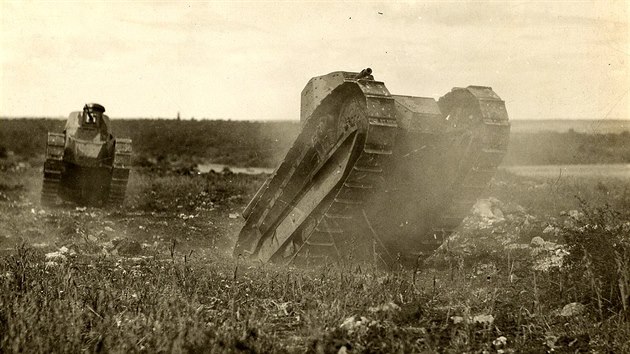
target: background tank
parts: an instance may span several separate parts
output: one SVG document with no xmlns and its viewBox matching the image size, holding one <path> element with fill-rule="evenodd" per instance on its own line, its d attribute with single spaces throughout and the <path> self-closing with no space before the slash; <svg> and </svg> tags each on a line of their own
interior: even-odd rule
<svg viewBox="0 0 630 354">
<path fill-rule="evenodd" d="M 399 262 L 414 261 L 433 252 L 457 227 L 485 188 L 506 152 L 510 128 L 504 103 L 489 87 L 475 86 L 453 89 L 437 101 L 431 98 L 396 95 L 391 95 L 383 83 L 374 80 L 370 68 L 359 72 L 336 72 L 311 79 L 302 92 L 301 119 L 304 127 L 281 164 L 261 188 L 243 212 L 246 222 L 239 235 L 234 251 L 234 256 L 243 256 L 265 261 L 292 263 L 327 260 L 368 261 L 390 265 Z"/>
<path fill-rule="evenodd" d="M 70 113 L 63 133 L 48 133 L 43 185 L 41 197 L 42 204 L 49 205 L 56 203 L 59 196 L 63 199 L 84 205 L 121 205 L 124 199 L 129 173 L 131 150 L 131 139 L 116 139 L 111 133 L 109 117 L 103 114 L 105 110 L 103 106 L 96 104 L 86 104 L 83 111 Z"/>
</svg>

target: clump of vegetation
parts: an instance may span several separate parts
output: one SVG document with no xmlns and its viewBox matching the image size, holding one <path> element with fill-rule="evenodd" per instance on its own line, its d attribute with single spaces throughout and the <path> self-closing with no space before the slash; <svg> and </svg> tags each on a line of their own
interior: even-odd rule
<svg viewBox="0 0 630 354">
<path fill-rule="evenodd" d="M 564 237 L 569 251 L 566 274 L 574 287 L 573 291 L 583 296 L 583 301 L 597 305 L 601 317 L 621 312 L 625 316 L 630 315 L 630 219 L 619 211 L 613 209 L 608 206 L 592 207 L 585 201 L 581 199 L 582 205 L 580 217 L 574 217 L 570 226 L 564 229 Z"/>
<path fill-rule="evenodd" d="M 185 175 L 174 174 L 157 177 L 148 175 L 144 173 L 135 174 L 130 183 L 127 204 L 133 208 L 145 210 L 164 211 L 169 210 L 192 211 L 200 208 L 204 209 L 211 208 L 216 204 L 229 205 L 241 205 L 247 202 L 267 176 L 263 175 L 221 174 L 214 173 Z"/>
<path fill-rule="evenodd" d="M 5 146 L 16 154 L 25 157 L 33 157 L 39 155 L 44 155 L 45 151 L 48 132 L 61 132 L 66 121 L 57 119 L 41 119 L 1 119 L 0 140 Z"/>
</svg>

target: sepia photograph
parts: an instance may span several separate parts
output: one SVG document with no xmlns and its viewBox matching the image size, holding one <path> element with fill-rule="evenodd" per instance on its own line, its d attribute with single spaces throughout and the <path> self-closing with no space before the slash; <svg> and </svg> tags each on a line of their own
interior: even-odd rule
<svg viewBox="0 0 630 354">
<path fill-rule="evenodd" d="M 630 353 L 630 1 L 626 0 L 263 1 L 70 1 L 0 0 L 0 353 Z"/>
</svg>

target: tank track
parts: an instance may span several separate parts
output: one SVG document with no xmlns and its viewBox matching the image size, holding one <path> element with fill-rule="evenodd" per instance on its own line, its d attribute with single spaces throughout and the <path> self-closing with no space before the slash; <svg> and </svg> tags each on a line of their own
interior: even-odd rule
<svg viewBox="0 0 630 354">
<path fill-rule="evenodd" d="M 366 116 L 360 119 L 367 119 L 367 139 L 361 149 L 360 154 L 340 187 L 336 192 L 326 210 L 313 216 L 312 227 L 303 231 L 303 240 L 292 257 L 291 262 L 297 263 L 312 262 L 319 263 L 332 260 L 331 255 L 336 255 L 338 260 L 342 260 L 356 256 L 358 252 L 364 254 L 367 246 L 378 263 L 382 262 L 389 263 L 393 260 L 376 233 L 371 232 L 372 244 L 365 246 L 365 238 L 358 239 L 353 231 L 361 224 L 370 228 L 369 221 L 365 215 L 362 206 L 369 202 L 370 196 L 383 187 L 383 168 L 391 155 L 398 126 L 394 114 L 390 114 L 393 110 L 394 100 L 388 95 L 371 94 L 366 96 L 368 106 L 385 108 L 389 109 L 374 109 L 368 112 Z M 305 224 L 310 225 L 308 220 Z"/>
<path fill-rule="evenodd" d="M 471 138 L 468 150 L 463 159 L 470 159 L 472 166 L 461 171 L 451 187 L 452 194 L 444 200 L 447 206 L 436 224 L 429 233 L 422 238 L 422 242 L 414 244 L 414 252 L 411 256 L 421 259 L 428 257 L 454 233 L 465 217 L 469 215 L 471 209 L 479 197 L 483 194 L 507 151 L 507 142 L 509 135 L 510 124 L 506 121 L 495 121 L 488 119 L 483 119 L 477 132 Z M 417 260 L 407 260 L 412 262 Z"/>
<path fill-rule="evenodd" d="M 63 159 L 65 140 L 64 134 L 58 133 L 51 133 L 49 132 L 47 137 L 46 160 L 44 164 L 43 177 L 43 182 L 41 194 L 41 204 L 45 206 L 52 206 L 57 202 L 63 170 L 64 170 Z"/>
<path fill-rule="evenodd" d="M 123 204 L 127 187 L 129 175 L 129 167 L 131 160 L 132 147 L 130 139 L 122 139 L 116 139 L 114 161 L 113 159 L 112 175 L 110 183 L 107 204 L 111 206 L 118 206 Z"/>
<path fill-rule="evenodd" d="M 272 260 L 283 263 L 294 261 L 303 256 L 322 259 L 334 255 L 339 256 L 349 241 L 340 230 L 346 227 L 342 221 L 354 218 L 346 213 L 364 202 L 370 190 L 378 188 L 381 178 L 383 160 L 390 156 L 396 134 L 395 108 L 393 100 L 382 82 L 367 80 L 348 80 L 344 89 L 339 89 L 329 96 L 333 99 L 322 105 L 324 111 L 331 110 L 333 106 L 341 105 L 345 102 L 351 102 L 345 116 L 339 119 L 333 119 L 334 124 L 340 125 L 337 129 L 347 133 L 356 128 L 358 141 L 352 152 L 353 157 L 344 173 L 343 183 L 333 190 L 301 224 L 298 230 L 292 233 L 290 239 L 276 240 L 275 235 L 265 235 L 277 225 L 266 225 L 264 221 L 273 205 L 279 201 L 281 193 L 286 195 L 289 188 L 296 190 L 296 197 L 303 186 L 289 183 L 291 176 L 299 170 L 299 164 L 309 158 L 308 154 L 313 150 L 318 150 L 318 156 L 324 156 L 338 140 L 339 135 L 331 136 L 325 133 L 326 127 L 325 119 L 330 117 L 327 112 L 317 112 L 305 122 L 303 130 L 270 181 L 264 184 L 243 214 L 248 220 L 243 230 L 250 229 L 249 235 L 241 233 L 234 254 L 257 255 L 261 261 Z M 256 204 L 272 205 L 259 215 L 250 216 L 250 211 L 257 209 Z M 352 94 L 342 94 L 348 85 L 354 85 L 361 90 Z M 266 236 L 257 248 L 256 237 Z M 289 193 L 288 201 L 293 199 L 293 194 Z M 282 191 L 269 196 L 275 190 Z M 311 177 L 302 179 L 308 181 Z"/>
</svg>

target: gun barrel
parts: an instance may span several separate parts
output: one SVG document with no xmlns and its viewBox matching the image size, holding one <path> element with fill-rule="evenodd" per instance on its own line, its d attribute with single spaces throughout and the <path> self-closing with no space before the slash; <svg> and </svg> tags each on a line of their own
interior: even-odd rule
<svg viewBox="0 0 630 354">
<path fill-rule="evenodd" d="M 366 78 L 372 74 L 372 69 L 368 67 L 369 68 L 364 69 L 358 74 L 355 77 L 355 79 L 359 80 L 360 79 Z"/>
</svg>

